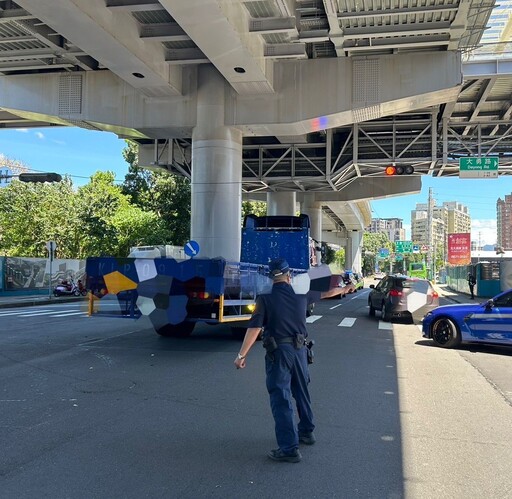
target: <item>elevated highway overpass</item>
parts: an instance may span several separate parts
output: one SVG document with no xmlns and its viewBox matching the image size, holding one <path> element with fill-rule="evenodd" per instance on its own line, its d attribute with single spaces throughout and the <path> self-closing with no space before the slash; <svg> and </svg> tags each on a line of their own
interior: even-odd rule
<svg viewBox="0 0 512 499">
<path fill-rule="evenodd" d="M 510 172 L 511 61 L 504 50 L 470 59 L 482 36 L 495 0 L 441 0 L 388 2 L 376 0 L 371 5 L 353 0 L 186 0 L 0 0 L 0 115 L 1 127 L 75 126 L 112 132 L 140 143 L 140 165 L 190 176 L 192 183 L 192 237 L 199 240 L 206 255 L 238 259 L 240 198 L 267 200 L 270 213 L 294 213 L 298 202 L 313 220 L 312 237 L 345 245 L 348 259 L 356 268 L 362 229 L 371 221 L 369 202 L 376 198 L 420 191 L 422 175 L 458 175 L 458 156 L 499 154 L 501 175 Z M 383 168 L 390 164 L 414 166 L 415 175 L 385 178 Z"/>
</svg>

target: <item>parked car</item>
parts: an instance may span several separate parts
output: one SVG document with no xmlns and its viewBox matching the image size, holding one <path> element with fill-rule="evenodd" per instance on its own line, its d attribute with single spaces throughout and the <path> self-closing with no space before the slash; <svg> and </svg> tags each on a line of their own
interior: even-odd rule
<svg viewBox="0 0 512 499">
<path fill-rule="evenodd" d="M 458 346 L 463 342 L 485 343 L 505 345 L 512 345 L 512 289 L 497 295 L 493 298 L 479 304 L 461 304 L 441 306 L 427 313 L 423 319 L 422 328 L 423 337 L 432 339 L 435 345 L 446 348 L 453 348 Z"/>
<path fill-rule="evenodd" d="M 381 314 L 382 320 L 389 321 L 394 318 L 404 318 L 413 320 L 415 319 L 420 320 L 425 313 L 439 306 L 439 297 L 429 281 L 425 279 L 409 277 L 404 275 L 390 275 L 382 278 L 377 285 L 370 284 L 371 290 L 368 297 L 369 315 L 373 317 L 378 309 Z"/>
</svg>

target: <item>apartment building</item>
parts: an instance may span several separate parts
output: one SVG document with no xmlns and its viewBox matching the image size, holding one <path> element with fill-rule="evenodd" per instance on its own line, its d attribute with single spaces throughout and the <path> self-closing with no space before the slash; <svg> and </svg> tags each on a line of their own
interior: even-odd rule
<svg viewBox="0 0 512 499">
<path fill-rule="evenodd" d="M 505 199 L 498 198 L 496 205 L 497 213 L 497 246 L 501 246 L 506 251 L 512 249 L 512 194 L 508 195 L 505 195 Z"/>
<path fill-rule="evenodd" d="M 375 233 L 383 233 L 387 234 L 389 239 L 393 242 L 398 240 L 405 240 L 406 234 L 405 230 L 403 227 L 403 220 L 399 218 L 372 218 L 371 224 L 367 229 L 368 232 Z"/>
</svg>

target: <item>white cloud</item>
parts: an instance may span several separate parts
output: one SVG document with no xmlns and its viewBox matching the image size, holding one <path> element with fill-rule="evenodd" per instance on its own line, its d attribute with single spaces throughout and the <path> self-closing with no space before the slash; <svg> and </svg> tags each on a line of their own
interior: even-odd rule
<svg viewBox="0 0 512 499">
<path fill-rule="evenodd" d="M 43 140 L 45 136 L 44 135 L 42 132 L 35 132 L 36 137 L 37 137 L 42 140 L 42 138 Z"/>
<path fill-rule="evenodd" d="M 18 128 L 14 130 L 17 132 L 26 133 L 28 133 L 29 130 L 26 128 Z"/>
<path fill-rule="evenodd" d="M 54 139 L 52 139 L 52 143 L 53 142 L 59 145 L 65 145 L 66 143 L 65 141 Z"/>
<path fill-rule="evenodd" d="M 483 245 L 490 244 L 495 246 L 497 239 L 497 227 L 495 219 L 482 219 L 478 220 L 472 220 L 471 231 L 471 237 L 472 241 L 479 242 Z"/>
</svg>

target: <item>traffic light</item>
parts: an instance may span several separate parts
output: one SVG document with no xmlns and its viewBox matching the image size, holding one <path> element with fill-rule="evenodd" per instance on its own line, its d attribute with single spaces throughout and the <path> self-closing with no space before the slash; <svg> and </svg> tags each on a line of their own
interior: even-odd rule
<svg viewBox="0 0 512 499">
<path fill-rule="evenodd" d="M 401 165 L 396 166 L 392 165 L 385 167 L 385 173 L 387 176 L 404 175 L 410 175 L 414 173 L 414 167 L 410 165 L 403 166 Z"/>
<path fill-rule="evenodd" d="M 25 182 L 39 183 L 48 182 L 59 182 L 62 180 L 62 176 L 57 173 L 21 173 L 18 178 L 20 181 Z"/>
</svg>

